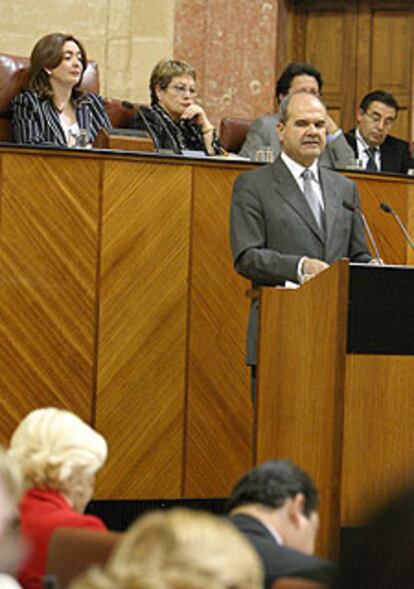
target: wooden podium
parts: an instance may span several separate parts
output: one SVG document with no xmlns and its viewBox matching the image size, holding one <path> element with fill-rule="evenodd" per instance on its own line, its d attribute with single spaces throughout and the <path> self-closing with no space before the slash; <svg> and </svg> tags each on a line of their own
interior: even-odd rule
<svg viewBox="0 0 414 589">
<path fill-rule="evenodd" d="M 340 527 L 359 525 L 370 509 L 374 508 L 412 477 L 412 453 L 414 446 L 414 401 L 412 378 L 414 371 L 414 314 L 412 309 L 411 294 L 414 290 L 414 269 L 400 266 L 385 266 L 349 265 L 347 261 L 340 261 L 298 289 L 262 288 L 261 293 L 255 459 L 257 463 L 276 457 L 290 458 L 311 474 L 321 492 L 321 530 L 319 543 L 320 553 L 333 556 L 337 552 Z"/>
</svg>

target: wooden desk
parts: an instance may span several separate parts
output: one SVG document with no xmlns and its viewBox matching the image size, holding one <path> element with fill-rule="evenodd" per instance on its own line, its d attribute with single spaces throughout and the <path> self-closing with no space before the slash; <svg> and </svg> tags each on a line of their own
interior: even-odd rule
<svg viewBox="0 0 414 589">
<path fill-rule="evenodd" d="M 244 294 L 250 285 L 233 271 L 228 238 L 228 223 L 232 183 L 239 173 L 252 165 L 236 162 L 193 160 L 134 154 L 11 148 L 0 148 L 0 333 L 1 439 L 5 444 L 19 420 L 32 408 L 48 405 L 68 407 L 95 425 L 109 439 L 110 459 L 98 483 L 99 498 L 224 497 L 237 478 L 252 465 L 251 437 L 252 417 L 248 368 L 244 364 L 245 335 L 249 303 Z M 412 179 L 356 175 L 368 216 L 378 230 L 381 253 L 387 262 L 413 260 L 392 224 L 393 220 L 373 205 L 379 198 L 392 204 L 414 233 Z"/>
</svg>

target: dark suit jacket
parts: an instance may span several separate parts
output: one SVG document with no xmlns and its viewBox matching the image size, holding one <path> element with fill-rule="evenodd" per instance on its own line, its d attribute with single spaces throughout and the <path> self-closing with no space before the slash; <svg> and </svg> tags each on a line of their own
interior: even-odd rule
<svg viewBox="0 0 414 589">
<path fill-rule="evenodd" d="M 162 149 L 171 150 L 175 153 L 180 154 L 183 150 L 202 151 L 206 152 L 204 140 L 200 127 L 192 120 L 173 121 L 169 115 L 160 107 L 148 107 L 142 104 L 131 122 L 130 127 L 149 133 L 157 149 Z M 214 130 L 213 135 L 212 146 L 216 154 L 222 153 L 222 147 Z"/>
<path fill-rule="evenodd" d="M 275 580 L 280 577 L 300 577 L 322 582 L 327 582 L 331 581 L 336 571 L 335 565 L 329 561 L 318 558 L 278 544 L 273 536 L 262 523 L 253 517 L 242 514 L 238 514 L 230 518 L 232 523 L 236 526 L 249 541 L 256 550 L 262 561 L 265 573 L 265 588 L 270 587 Z"/>
<path fill-rule="evenodd" d="M 356 262 L 368 262 L 371 257 L 365 238 L 360 216 L 346 209 L 342 202 L 346 202 L 356 208 L 360 205 L 355 183 L 331 170 L 320 167 L 320 177 L 325 203 L 326 235 L 321 232 L 300 188 L 280 156 L 275 162 L 240 175 L 234 185 L 231 209 L 230 234 L 234 265 L 237 272 L 252 280 L 254 286 L 283 284 L 285 280 L 297 281 L 297 267 L 301 257 L 307 256 L 331 263 L 342 258 L 348 258 Z M 253 301 L 250 315 L 247 345 L 247 364 L 256 364 L 257 318 L 257 301 Z"/>
<path fill-rule="evenodd" d="M 38 145 L 67 145 L 66 137 L 60 122 L 58 113 L 49 99 L 40 99 L 37 94 L 26 90 L 14 98 L 12 104 L 12 120 L 14 139 L 16 143 Z M 89 142 L 93 142 L 100 128 L 110 128 L 110 123 L 105 111 L 102 98 L 94 94 L 90 93 L 82 96 L 77 103 L 76 112 L 77 121 L 80 129 L 87 129 L 89 136 Z"/>
<path fill-rule="evenodd" d="M 414 161 L 411 157 L 409 144 L 408 142 L 392 136 L 388 135 L 380 148 L 381 156 L 381 171 L 386 172 L 402 173 L 406 174 L 409 168 L 414 168 Z M 358 156 L 357 143 L 355 135 L 355 128 L 344 135 L 353 149 L 356 159 Z"/>
</svg>

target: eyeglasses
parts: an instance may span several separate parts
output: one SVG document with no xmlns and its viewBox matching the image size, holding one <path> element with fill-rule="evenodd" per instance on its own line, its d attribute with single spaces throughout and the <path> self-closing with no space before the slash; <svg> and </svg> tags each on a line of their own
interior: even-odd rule
<svg viewBox="0 0 414 589">
<path fill-rule="evenodd" d="M 365 111 L 364 110 L 364 114 L 374 123 L 377 124 L 382 122 L 385 128 L 390 128 L 393 124 L 395 122 L 395 118 L 383 118 L 380 114 L 373 112 L 375 113 L 369 113 Z"/>
<path fill-rule="evenodd" d="M 188 92 L 192 98 L 197 96 L 197 92 L 195 88 L 191 86 L 186 86 L 182 84 L 179 84 L 171 86 L 172 90 L 178 94 L 183 95 L 184 95 Z"/>
</svg>

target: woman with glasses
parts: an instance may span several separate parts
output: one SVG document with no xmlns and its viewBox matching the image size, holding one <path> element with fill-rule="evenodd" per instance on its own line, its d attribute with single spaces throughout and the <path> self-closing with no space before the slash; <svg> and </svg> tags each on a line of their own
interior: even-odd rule
<svg viewBox="0 0 414 589">
<path fill-rule="evenodd" d="M 52 33 L 41 38 L 36 44 L 32 52 L 30 61 L 28 89 L 16 96 L 12 103 L 12 120 L 14 139 L 17 143 L 36 145 L 56 145 L 74 147 L 91 145 L 101 128 L 110 128 L 110 123 L 105 111 L 102 98 L 96 94 L 83 92 L 80 88 L 87 63 L 86 53 L 81 43 L 73 36 L 60 33 Z"/>
<path fill-rule="evenodd" d="M 157 149 L 167 149 L 181 154 L 184 150 L 203 151 L 209 155 L 219 154 L 224 151 L 218 140 L 215 129 L 201 106 L 194 102 L 197 95 L 196 86 L 196 72 L 190 65 L 183 61 L 177 60 L 161 60 L 153 69 L 150 80 L 151 107 L 141 106 L 132 122 L 132 127 L 148 132 L 151 136 Z"/>
</svg>

